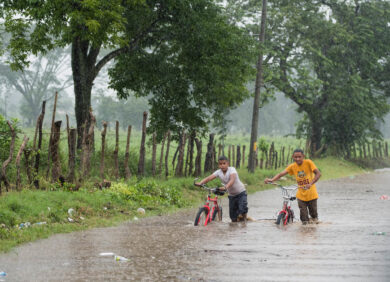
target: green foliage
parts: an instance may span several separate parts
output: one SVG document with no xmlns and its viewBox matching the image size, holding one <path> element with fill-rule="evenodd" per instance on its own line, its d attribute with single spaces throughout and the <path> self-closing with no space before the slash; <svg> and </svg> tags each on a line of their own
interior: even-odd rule
<svg viewBox="0 0 390 282">
<path fill-rule="evenodd" d="M 137 183 L 129 185 L 128 183 L 122 182 L 114 183 L 109 190 L 105 191 L 115 198 L 123 199 L 130 202 L 130 204 L 134 205 L 134 203 L 148 209 L 156 209 L 156 208 L 172 206 L 182 207 L 184 204 L 182 200 L 182 197 L 180 188 L 166 184 L 159 183 L 154 180 L 143 180 Z"/>
<path fill-rule="evenodd" d="M 6 120 L 5 119 L 1 114 L 0 116 L 0 161 L 3 161 L 8 158 L 9 154 L 11 139 L 11 132 Z M 18 125 L 18 120 L 16 119 L 12 119 L 11 123 L 16 133 L 16 134 L 20 132 L 20 129 Z"/>
<path fill-rule="evenodd" d="M 244 84 L 253 70 L 250 64 L 252 56 L 251 39 L 235 26 L 227 24 L 227 19 L 223 16 L 218 8 L 213 5 L 211 1 L 203 0 L 201 1 L 167 1 L 165 18 L 156 27 L 159 34 L 169 34 L 165 40 L 161 38 L 145 42 L 143 48 L 131 53 L 127 53 L 118 57 L 116 65 L 110 70 L 111 82 L 111 87 L 117 90 L 120 97 L 125 99 L 132 90 L 139 96 L 153 95 L 149 100 L 151 116 L 150 127 L 161 136 L 169 129 L 174 132 L 180 132 L 183 127 L 189 130 L 204 131 L 212 119 L 217 120 L 223 119 L 224 109 L 233 107 L 249 96 Z M 158 17 L 159 11 L 152 11 L 147 7 L 140 7 L 141 11 L 129 11 L 129 20 L 136 17 L 135 13 L 153 18 Z M 155 4 L 160 1 L 151 1 L 150 5 Z"/>
</svg>

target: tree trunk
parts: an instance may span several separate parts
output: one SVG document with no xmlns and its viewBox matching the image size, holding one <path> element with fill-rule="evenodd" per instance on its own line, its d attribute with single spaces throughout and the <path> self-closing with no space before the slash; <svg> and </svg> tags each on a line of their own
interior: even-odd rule
<svg viewBox="0 0 390 282">
<path fill-rule="evenodd" d="M 93 82 L 95 78 L 95 66 L 97 55 L 92 53 L 93 48 L 90 46 L 88 41 L 82 41 L 80 38 L 76 37 L 72 43 L 71 61 L 73 76 L 75 99 L 75 115 L 76 119 L 78 136 L 77 141 L 77 148 L 81 149 L 82 145 L 83 135 L 85 131 L 84 126 L 89 129 L 90 122 L 89 111 L 91 107 L 91 93 Z M 88 50 L 92 51 L 88 54 Z"/>
<path fill-rule="evenodd" d="M 243 158 L 242 162 L 242 166 L 245 167 L 245 153 L 246 147 L 247 146 L 243 145 L 243 149 L 242 158 Z"/>
<path fill-rule="evenodd" d="M 89 130 L 84 130 L 83 141 L 83 155 L 82 159 L 83 171 L 83 176 L 84 178 L 88 177 L 90 169 L 90 156 L 92 149 L 93 140 L 94 132 L 94 128 L 96 120 L 92 113 L 92 109 L 91 108 L 89 112 L 89 116 L 88 120 L 90 121 L 89 127 L 84 127 Z M 87 120 L 86 123 L 87 125 Z"/>
<path fill-rule="evenodd" d="M 181 136 L 181 140 L 179 146 L 179 151 L 177 164 L 175 172 L 175 176 L 180 177 L 184 176 L 183 175 L 183 168 L 184 156 L 184 152 L 186 141 L 186 134 L 184 130 L 183 129 Z"/>
<path fill-rule="evenodd" d="M 50 152 L 52 163 L 52 170 L 51 168 L 52 174 L 52 181 L 55 182 L 57 181 L 61 173 L 61 165 L 59 155 L 60 132 L 62 121 L 56 121 L 54 124 L 53 132 L 50 147 Z"/>
<path fill-rule="evenodd" d="M 129 179 L 131 176 L 131 172 L 128 164 L 130 155 L 129 151 L 130 145 L 130 138 L 131 134 L 132 126 L 128 126 L 127 136 L 126 147 L 125 157 L 124 161 L 125 175 L 125 179 Z"/>
<path fill-rule="evenodd" d="M 20 162 L 21 156 L 27 143 L 29 139 L 27 136 L 24 136 L 24 138 L 20 148 L 17 155 L 16 159 L 17 177 L 16 185 L 16 189 L 19 190 L 21 181 L 20 174 Z"/>
<path fill-rule="evenodd" d="M 139 157 L 138 170 L 138 175 L 140 176 L 144 176 L 145 162 L 145 148 L 146 134 L 146 130 L 147 114 L 146 110 L 143 114 L 142 134 Z"/>
<path fill-rule="evenodd" d="M 103 122 L 103 129 L 101 133 L 102 142 L 101 143 L 101 153 L 100 170 L 100 177 L 102 181 L 102 184 L 104 181 L 104 173 L 105 163 L 104 165 L 105 157 L 105 144 L 107 129 L 107 122 Z"/>
<path fill-rule="evenodd" d="M 162 139 L 161 150 L 160 156 L 159 167 L 159 175 L 163 174 L 162 173 L 162 167 L 163 159 L 164 151 L 165 141 L 167 138 L 168 133 L 167 132 L 164 136 L 163 141 Z"/>
<path fill-rule="evenodd" d="M 168 165 L 169 155 L 170 143 L 171 135 L 170 131 L 168 131 L 167 138 L 167 146 L 165 158 L 165 174 L 166 178 L 167 178 L 169 174 L 169 170 Z"/>
<path fill-rule="evenodd" d="M 69 130 L 69 136 L 68 143 L 69 141 L 68 164 L 68 174 L 67 181 L 71 183 L 73 183 L 75 180 L 75 176 L 76 156 L 76 146 L 77 130 L 74 128 L 73 128 Z"/>
<path fill-rule="evenodd" d="M 262 8 L 261 25 L 259 37 L 260 45 L 260 50 L 258 59 L 257 64 L 257 72 L 255 86 L 255 92 L 253 109 L 252 122 L 251 132 L 250 151 L 248 167 L 249 172 L 254 173 L 255 169 L 255 157 L 257 146 L 258 125 L 260 100 L 261 88 L 263 84 L 263 46 L 265 39 L 265 33 L 267 10 L 267 0 L 262 0 Z"/>
<path fill-rule="evenodd" d="M 154 131 L 152 138 L 152 172 L 153 178 L 156 174 L 156 152 L 157 148 L 156 139 L 156 134 Z"/>
<path fill-rule="evenodd" d="M 201 171 L 201 165 L 202 147 L 202 141 L 195 137 L 195 142 L 197 149 L 197 155 L 195 161 L 195 170 L 194 175 L 195 177 L 199 177 L 200 176 L 202 172 Z"/>
<path fill-rule="evenodd" d="M 204 173 L 212 171 L 213 167 L 213 154 L 214 156 L 213 149 L 214 135 L 212 132 L 209 137 L 209 142 L 207 145 L 206 160 L 205 158 Z"/>
<path fill-rule="evenodd" d="M 237 152 L 236 150 L 237 154 L 236 163 L 236 168 L 240 168 L 241 162 L 241 154 L 240 145 L 237 145 Z"/>
<path fill-rule="evenodd" d="M 38 118 L 35 136 L 34 135 L 33 151 L 35 154 L 34 175 L 34 185 L 38 190 L 39 186 L 39 181 L 37 177 L 39 172 L 40 157 L 40 153 L 42 145 L 42 136 L 43 134 L 42 129 L 45 112 L 46 101 L 42 101 L 42 110 L 40 115 Z M 37 130 L 38 132 L 38 143 L 36 148 L 36 144 Z"/>
<path fill-rule="evenodd" d="M 193 172 L 193 161 L 194 147 L 194 143 L 196 134 L 195 131 L 192 131 L 189 138 L 189 144 L 188 142 L 189 150 L 189 163 L 188 176 L 191 176 Z"/>
<path fill-rule="evenodd" d="M 55 121 L 56 109 L 58 97 L 58 92 L 55 93 L 55 98 L 53 108 L 52 119 L 50 135 L 49 140 L 48 160 L 47 165 L 47 169 L 46 178 L 48 178 L 51 164 L 51 159 L 52 159 L 50 147 L 52 143 L 52 140 L 54 132 Z"/>
<path fill-rule="evenodd" d="M 13 156 L 15 141 L 16 137 L 16 133 L 12 125 L 8 120 L 7 123 L 10 129 L 11 133 L 11 137 L 10 150 L 9 157 L 3 162 L 1 170 L 0 181 L 0 196 L 2 192 L 1 189 L 1 182 L 3 181 L 5 185 L 7 193 L 9 190 L 10 185 L 7 177 L 6 172 L 7 167 L 12 160 Z"/>
</svg>

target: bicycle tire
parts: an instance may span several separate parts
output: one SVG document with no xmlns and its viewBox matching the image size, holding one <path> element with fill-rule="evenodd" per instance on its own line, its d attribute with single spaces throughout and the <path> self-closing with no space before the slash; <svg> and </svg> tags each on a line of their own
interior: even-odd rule
<svg viewBox="0 0 390 282">
<path fill-rule="evenodd" d="M 222 207 L 219 207 L 220 213 L 218 214 L 218 212 L 217 208 L 216 210 L 215 208 L 212 216 L 212 219 L 214 222 L 217 216 L 218 215 L 218 221 L 222 221 L 222 211 L 223 213 Z"/>
<path fill-rule="evenodd" d="M 294 212 L 291 208 L 289 212 L 288 223 L 293 223 L 294 218 L 295 218 Z"/>
<path fill-rule="evenodd" d="M 276 223 L 278 225 L 283 226 L 284 224 L 286 214 L 284 213 L 280 213 L 277 218 Z"/>
<path fill-rule="evenodd" d="M 206 219 L 207 219 L 208 211 L 205 207 L 200 207 L 198 211 L 195 219 L 194 226 L 203 225 L 205 225 Z"/>
</svg>

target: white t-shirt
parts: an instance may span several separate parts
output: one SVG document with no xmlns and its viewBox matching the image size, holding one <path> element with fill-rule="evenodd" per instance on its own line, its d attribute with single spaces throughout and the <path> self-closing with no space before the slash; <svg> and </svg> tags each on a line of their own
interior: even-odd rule
<svg viewBox="0 0 390 282">
<path fill-rule="evenodd" d="M 221 169 L 217 170 L 212 174 L 220 178 L 222 183 L 226 185 L 229 182 L 231 173 L 232 174 L 236 174 L 235 182 L 234 182 L 232 186 L 228 188 L 228 191 L 229 195 L 234 196 L 239 194 L 244 191 L 246 191 L 245 187 L 238 177 L 238 173 L 234 167 L 228 167 L 227 171 L 224 174 Z"/>
</svg>

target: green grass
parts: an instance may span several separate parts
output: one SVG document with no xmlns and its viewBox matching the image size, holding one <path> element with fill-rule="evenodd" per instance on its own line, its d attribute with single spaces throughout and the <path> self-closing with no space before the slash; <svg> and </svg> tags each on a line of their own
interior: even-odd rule
<svg viewBox="0 0 390 282">
<path fill-rule="evenodd" d="M 205 193 L 193 185 L 193 178 L 171 178 L 167 180 L 147 178 L 139 181 L 134 178 L 127 182 L 121 181 L 113 183 L 110 189 L 101 190 L 94 188 L 92 184 L 88 183 L 76 192 L 67 191 L 66 188 L 60 188 L 58 184 L 47 184 L 48 191 L 25 189 L 21 192 L 8 192 L 0 198 L 0 252 L 6 252 L 18 245 L 38 239 L 47 237 L 53 234 L 70 232 L 97 227 L 111 226 L 127 220 L 132 220 L 134 216 L 144 217 L 136 213 L 139 207 L 143 207 L 146 211 L 146 216 L 166 214 L 184 208 L 194 207 L 204 200 Z M 352 163 L 334 158 L 326 158 L 313 160 L 323 174 L 320 181 L 359 174 L 367 171 Z M 241 181 L 247 184 L 248 193 L 264 190 L 272 187 L 263 183 L 264 179 L 272 176 L 282 170 L 256 170 L 255 174 L 250 174 L 244 167 L 238 170 Z M 19 225 L 26 222 L 30 222 L 32 227 L 19 229 Z M 293 177 L 287 177 L 286 183 L 294 183 Z M 217 179 L 208 186 L 221 185 Z M 34 223 L 45 221 L 47 225 L 34 225 Z M 71 217 L 67 212 L 71 207 L 74 211 Z M 68 217 L 72 218 L 75 222 L 69 222 Z"/>
</svg>

